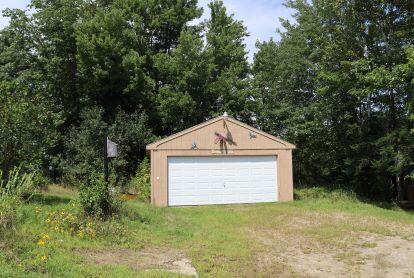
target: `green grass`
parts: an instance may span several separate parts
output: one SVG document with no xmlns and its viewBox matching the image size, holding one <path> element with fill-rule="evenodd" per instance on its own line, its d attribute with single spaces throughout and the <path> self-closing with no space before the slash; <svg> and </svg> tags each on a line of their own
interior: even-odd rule
<svg viewBox="0 0 414 278">
<path fill-rule="evenodd" d="M 24 276 L 31 277 L 47 276 L 57 277 L 175 277 L 180 275 L 158 269 L 149 270 L 132 268 L 125 264 L 90 264 L 82 255 L 82 251 L 117 250 L 138 250 L 148 249 L 177 250 L 189 257 L 200 276 L 219 277 L 244 276 L 268 276 L 276 273 L 295 274 L 290 266 L 282 261 L 274 260 L 290 246 L 296 246 L 307 252 L 314 252 L 324 248 L 334 248 L 342 258 L 354 257 L 345 252 L 349 246 L 356 243 L 358 238 L 353 234 L 366 232 L 381 235 L 396 235 L 408 238 L 413 236 L 411 231 L 414 224 L 414 214 L 398 209 L 385 209 L 372 204 L 362 203 L 353 196 L 334 194 L 321 196 L 317 194 L 310 196 L 305 190 L 296 192 L 302 196 L 300 200 L 284 203 L 163 208 L 157 208 L 134 201 L 126 202 L 121 216 L 105 222 L 77 219 L 73 223 L 84 223 L 91 222 L 96 236 L 79 237 L 77 233 L 71 233 L 67 230 L 70 226 L 65 227 L 63 231 L 56 231 L 47 221 L 51 213 L 64 211 L 79 215 L 79 209 L 72 199 L 76 199 L 76 192 L 55 187 L 46 193 L 38 195 L 19 209 L 19 224 L 0 241 L 0 277 Z M 39 242 L 46 233 L 50 238 L 43 247 Z M 376 247 L 375 243 L 366 242 L 362 244 L 369 248 Z"/>
</svg>

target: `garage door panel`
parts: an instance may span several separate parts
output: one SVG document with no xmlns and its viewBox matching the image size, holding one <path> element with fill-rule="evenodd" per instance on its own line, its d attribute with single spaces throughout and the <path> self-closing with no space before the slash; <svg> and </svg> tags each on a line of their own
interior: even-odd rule
<svg viewBox="0 0 414 278">
<path fill-rule="evenodd" d="M 276 156 L 218 156 L 216 157 L 172 157 L 168 158 L 168 191 L 169 205 L 197 205 L 243 203 L 266 202 L 277 201 L 277 197 Z"/>
</svg>

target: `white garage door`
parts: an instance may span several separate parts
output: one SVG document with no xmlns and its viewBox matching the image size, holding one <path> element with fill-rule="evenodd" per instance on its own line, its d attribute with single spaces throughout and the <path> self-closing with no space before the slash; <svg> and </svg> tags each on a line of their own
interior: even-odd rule
<svg viewBox="0 0 414 278">
<path fill-rule="evenodd" d="M 212 157 L 168 157 L 168 202 L 169 206 L 186 205 L 222 204 L 241 203 L 272 202 L 277 201 L 276 170 L 276 156 L 216 156 Z"/>
</svg>

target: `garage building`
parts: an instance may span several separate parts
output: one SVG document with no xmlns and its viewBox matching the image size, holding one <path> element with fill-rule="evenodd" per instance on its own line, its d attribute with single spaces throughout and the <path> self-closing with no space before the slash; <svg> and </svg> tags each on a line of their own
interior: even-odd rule
<svg viewBox="0 0 414 278">
<path fill-rule="evenodd" d="M 292 151 L 295 146 L 278 138 L 243 123 L 230 117 L 226 113 L 222 116 L 215 118 L 148 145 L 146 149 L 150 152 L 151 160 L 151 202 L 157 206 L 172 206 L 247 203 L 287 201 L 293 200 Z"/>
</svg>

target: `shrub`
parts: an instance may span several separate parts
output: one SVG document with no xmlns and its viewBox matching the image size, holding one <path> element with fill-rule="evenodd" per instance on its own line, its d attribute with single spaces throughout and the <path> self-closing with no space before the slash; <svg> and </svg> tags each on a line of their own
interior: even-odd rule
<svg viewBox="0 0 414 278">
<path fill-rule="evenodd" d="M 151 195 L 150 172 L 150 165 L 149 160 L 146 156 L 139 165 L 136 172 L 135 176 L 131 179 L 128 185 L 128 189 L 132 190 L 136 193 L 138 194 L 138 199 L 145 202 L 149 202 L 150 200 Z"/>
<path fill-rule="evenodd" d="M 69 135 L 65 141 L 65 154 L 66 158 L 61 161 L 60 167 L 63 172 L 62 182 L 71 186 L 76 186 L 83 183 L 87 183 L 90 177 L 90 172 L 103 172 L 102 153 L 103 143 L 105 132 L 107 125 L 102 118 L 103 110 L 99 108 L 95 107 L 90 109 L 84 110 L 81 114 L 82 121 L 79 127 L 74 128 L 70 131 Z"/>
<path fill-rule="evenodd" d="M 119 156 L 111 162 L 117 177 L 117 181 L 122 185 L 122 179 L 128 180 L 132 176 L 133 176 L 142 158 L 145 157 L 145 146 L 155 139 L 148 124 L 148 118 L 145 113 L 141 114 L 137 113 L 127 114 L 123 111 L 119 111 L 116 116 L 115 120 L 109 128 L 109 135 L 119 145 Z"/>
<path fill-rule="evenodd" d="M 85 184 L 81 185 L 80 191 L 79 198 L 80 203 L 86 215 L 101 218 L 105 218 L 117 212 L 120 205 L 120 201 L 116 199 L 114 195 L 110 191 L 102 175 L 96 174 L 92 174 L 90 180 Z"/>
<path fill-rule="evenodd" d="M 4 179 L 0 179 L 0 198 L 11 197 L 23 198 L 27 199 L 31 197 L 33 193 L 34 185 L 34 173 L 22 173 L 19 168 L 15 168 L 6 175 L 0 170 L 0 177 L 4 177 Z"/>
<path fill-rule="evenodd" d="M 116 173 L 115 180 L 118 184 L 123 184 L 123 181 L 127 181 L 133 174 L 140 160 L 145 154 L 145 145 L 153 140 L 153 137 L 147 123 L 148 117 L 144 114 L 137 114 L 139 113 L 127 114 L 122 111 L 118 112 L 112 121 L 104 120 L 104 112 L 102 108 L 95 107 L 83 110 L 81 117 L 82 121 L 78 127 L 72 129 L 68 137 L 65 141 L 65 158 L 60 161 L 60 168 L 63 174 L 62 178 L 62 182 L 68 185 L 76 186 L 80 183 L 86 183 L 91 172 L 103 172 L 102 154 L 103 142 L 107 131 L 110 138 L 118 144 L 118 157 L 110 162 L 111 173 Z"/>
<path fill-rule="evenodd" d="M 50 184 L 50 180 L 41 173 L 40 172 L 36 172 L 33 178 L 33 186 L 35 189 L 44 190 L 48 188 L 46 187 Z"/>
</svg>

